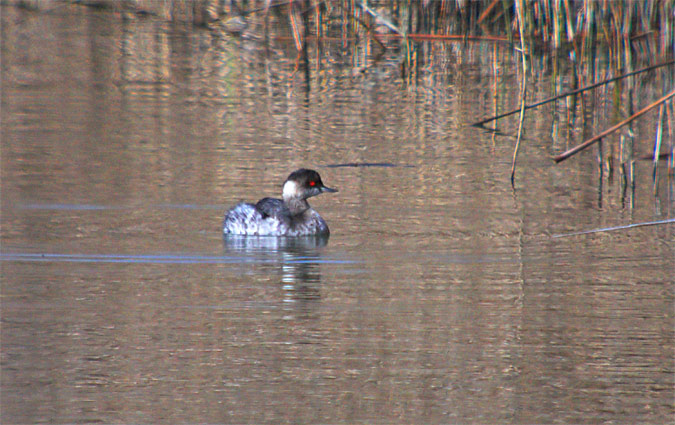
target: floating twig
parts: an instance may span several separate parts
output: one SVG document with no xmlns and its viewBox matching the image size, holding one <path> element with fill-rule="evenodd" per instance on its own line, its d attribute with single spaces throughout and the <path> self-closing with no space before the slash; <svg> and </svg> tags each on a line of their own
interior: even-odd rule
<svg viewBox="0 0 675 425">
<path fill-rule="evenodd" d="M 526 109 L 534 108 L 551 102 L 556 100 L 574 95 L 622 79 L 644 72 L 661 67 L 675 64 L 675 59 L 667 62 L 646 67 L 632 72 L 608 79 L 599 82 L 585 87 L 564 93 L 541 101 L 530 105 L 526 105 Z M 486 123 L 506 117 L 520 112 L 520 108 L 509 111 L 508 112 L 473 123 L 470 125 L 478 127 Z"/>
<path fill-rule="evenodd" d="M 627 229 L 635 228 L 639 227 L 675 223 L 675 217 L 670 219 L 648 222 L 637 223 L 626 225 L 610 227 L 577 232 L 562 234 L 558 234 L 550 236 L 553 238 L 558 238 L 574 236 L 589 234 Z"/>
<path fill-rule="evenodd" d="M 599 134 L 589 139 L 583 143 L 565 152 L 554 157 L 554 161 L 558 163 L 581 151 L 627 124 L 654 108 L 660 105 L 675 95 L 675 89 L 657 101 L 656 101 L 622 121 Z"/>
</svg>

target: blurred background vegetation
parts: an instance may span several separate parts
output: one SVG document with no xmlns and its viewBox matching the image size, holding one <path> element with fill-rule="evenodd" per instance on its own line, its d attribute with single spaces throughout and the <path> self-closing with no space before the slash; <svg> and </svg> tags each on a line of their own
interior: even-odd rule
<svg viewBox="0 0 675 425">
<path fill-rule="evenodd" d="M 224 23 L 225 29 L 236 32 L 245 28 L 254 19 L 274 19 L 287 22 L 299 50 L 308 38 L 330 36 L 354 37 L 366 32 L 374 38 L 399 37 L 413 41 L 476 38 L 496 41 L 517 42 L 522 35 L 524 44 L 529 51 L 553 51 L 577 63 L 583 63 L 598 56 L 606 57 L 608 63 L 615 67 L 622 67 L 636 57 L 672 57 L 675 44 L 675 0 L 493 0 L 479 1 L 457 0 L 389 0 L 385 1 L 349 0 L 6 0 L 2 3 L 11 3 L 31 9 L 48 9 L 74 3 L 93 7 L 110 8 L 125 12 L 156 15 L 171 21 L 213 26 Z"/>
</svg>

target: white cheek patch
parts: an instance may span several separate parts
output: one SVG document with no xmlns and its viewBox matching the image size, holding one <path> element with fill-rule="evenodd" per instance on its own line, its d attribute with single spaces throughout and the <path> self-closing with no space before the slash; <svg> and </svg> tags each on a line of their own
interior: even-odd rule
<svg viewBox="0 0 675 425">
<path fill-rule="evenodd" d="M 300 193 L 299 188 L 296 182 L 292 181 L 288 180 L 290 181 L 286 181 L 283 187 L 283 198 L 291 198 L 298 197 Z"/>
</svg>

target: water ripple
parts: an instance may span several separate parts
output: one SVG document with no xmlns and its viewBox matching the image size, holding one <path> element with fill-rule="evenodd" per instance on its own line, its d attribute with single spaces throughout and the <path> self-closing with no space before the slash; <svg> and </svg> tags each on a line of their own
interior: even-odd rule
<svg viewBox="0 0 675 425">
<path fill-rule="evenodd" d="M 181 255 L 177 254 L 147 255 L 107 254 L 74 254 L 9 252 L 0 254 L 0 261 L 23 262 L 62 262 L 85 263 L 135 263 L 158 264 L 231 264 L 248 262 L 249 263 L 275 263 L 280 261 L 275 259 L 267 258 L 236 256 Z M 304 257 L 297 258 L 287 258 L 282 261 L 286 264 L 313 264 L 317 263 L 328 264 L 353 264 L 357 261 Z"/>
<path fill-rule="evenodd" d="M 71 210 L 76 211 L 105 210 L 112 210 L 131 209 L 135 206 L 113 205 L 79 204 L 51 203 L 28 203 L 26 204 L 20 204 L 18 208 L 26 210 L 62 210 L 67 211 Z M 203 204 L 196 204 L 186 203 L 184 204 L 161 204 L 149 205 L 149 208 L 170 209 L 210 210 L 221 210 L 225 208 L 225 205 Z"/>
</svg>

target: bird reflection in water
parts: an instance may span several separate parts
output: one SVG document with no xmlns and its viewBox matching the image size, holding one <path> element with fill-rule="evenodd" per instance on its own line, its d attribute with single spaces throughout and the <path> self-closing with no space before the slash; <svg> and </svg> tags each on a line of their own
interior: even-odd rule
<svg viewBox="0 0 675 425">
<path fill-rule="evenodd" d="M 298 237 L 277 237 L 229 235 L 225 234 L 224 239 L 225 250 L 242 258 L 242 263 L 262 264 L 266 270 L 281 272 L 281 283 L 284 295 L 283 302 L 283 308 L 300 314 L 306 318 L 312 311 L 316 302 L 320 300 L 321 296 L 319 286 L 321 282 L 320 264 L 323 263 L 320 250 L 327 245 L 329 235 L 321 235 Z"/>
</svg>

